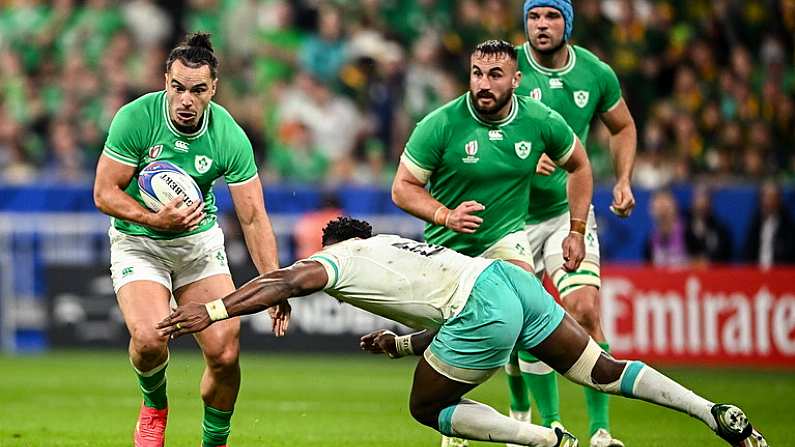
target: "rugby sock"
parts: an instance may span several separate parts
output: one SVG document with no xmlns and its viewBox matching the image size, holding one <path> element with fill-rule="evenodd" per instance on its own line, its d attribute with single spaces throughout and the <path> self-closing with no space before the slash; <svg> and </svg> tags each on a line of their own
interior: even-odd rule
<svg viewBox="0 0 795 447">
<path fill-rule="evenodd" d="M 624 396 L 636 398 L 680 411 L 701 420 L 714 431 L 717 429 L 716 423 L 710 411 L 714 403 L 703 398 L 652 368 L 638 361 L 632 361 L 627 363 L 620 380 L 620 391 Z"/>
<path fill-rule="evenodd" d="M 561 420 L 560 413 L 559 396 L 557 376 L 554 370 L 527 352 L 522 351 L 519 355 L 520 365 L 523 378 L 538 409 L 541 420 L 541 424 L 546 427 L 550 427 L 551 423 L 557 421 Z"/>
<path fill-rule="evenodd" d="M 144 400 L 144 406 L 157 409 L 163 409 L 167 407 L 166 381 L 166 370 L 168 363 L 168 356 L 165 362 L 149 371 L 143 372 L 133 366 L 137 376 L 140 388 L 143 394 Z"/>
<path fill-rule="evenodd" d="M 512 356 L 509 363 L 505 367 L 509 389 L 510 403 L 510 408 L 511 412 L 516 414 L 529 413 L 530 407 L 529 395 L 520 369 L 518 363 L 518 357 Z"/>
<path fill-rule="evenodd" d="M 588 387 L 584 387 L 585 398 L 588 416 L 590 424 L 589 429 L 590 436 L 600 429 L 610 430 L 609 425 L 609 395 L 595 389 Z M 609 353 L 609 343 L 602 342 L 598 344 L 605 352 Z"/>
<path fill-rule="evenodd" d="M 226 445 L 228 437 L 230 433 L 231 418 L 234 410 L 222 410 L 211 407 L 205 404 L 204 409 L 202 444 L 203 447 L 214 447 Z"/>
<path fill-rule="evenodd" d="M 554 447 L 558 441 L 557 434 L 551 429 L 518 421 L 501 414 L 489 406 L 463 398 L 458 404 L 446 408 L 441 411 L 438 418 L 439 431 L 446 436 L 462 437 L 467 439 L 543 447 Z"/>
</svg>

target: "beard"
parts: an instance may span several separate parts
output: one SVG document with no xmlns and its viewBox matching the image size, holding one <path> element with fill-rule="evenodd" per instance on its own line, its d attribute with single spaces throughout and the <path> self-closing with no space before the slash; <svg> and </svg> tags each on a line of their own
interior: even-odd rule
<svg viewBox="0 0 795 447">
<path fill-rule="evenodd" d="M 476 94 L 470 91 L 470 95 L 474 107 L 478 114 L 485 116 L 494 115 L 505 107 L 512 98 L 514 89 L 509 89 L 504 95 L 503 97 L 498 97 L 490 92 L 483 94 Z M 480 107 L 478 100 L 480 98 L 492 98 L 494 104 L 489 107 Z"/>
</svg>

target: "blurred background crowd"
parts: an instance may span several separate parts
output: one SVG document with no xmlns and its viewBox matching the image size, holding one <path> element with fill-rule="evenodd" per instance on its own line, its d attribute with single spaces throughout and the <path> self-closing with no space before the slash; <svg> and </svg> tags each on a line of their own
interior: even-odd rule
<svg viewBox="0 0 795 447">
<path fill-rule="evenodd" d="M 186 31 L 210 31 L 221 63 L 216 101 L 230 110 L 251 138 L 265 183 L 389 185 L 404 142 L 417 119 L 467 90 L 468 55 L 475 44 L 490 37 L 523 43 L 522 0 L 236 0 L 130 1 L 90 0 L 4 0 L 0 12 L 0 182 L 24 184 L 43 181 L 89 183 L 111 119 L 120 106 L 146 92 L 162 89 L 166 53 Z M 654 190 L 696 181 L 713 186 L 773 180 L 770 203 L 781 206 L 776 186 L 795 180 L 795 0 L 577 0 L 575 4 L 574 42 L 594 52 L 616 70 L 638 129 L 638 152 L 634 181 L 637 186 Z M 690 223 L 666 222 L 666 215 L 680 216 L 672 197 L 664 192 L 655 197 L 649 208 L 658 228 L 678 229 L 682 237 L 648 241 L 647 259 L 662 263 L 682 255 L 686 242 L 715 252 L 726 245 L 707 241 L 703 229 L 717 229 L 703 216 L 693 225 L 702 242 L 684 234 Z M 594 124 L 588 146 L 598 183 L 613 180 L 605 127 Z M 709 189 L 703 188 L 703 199 L 709 212 Z M 725 253 L 698 254 L 719 260 Z"/>
</svg>

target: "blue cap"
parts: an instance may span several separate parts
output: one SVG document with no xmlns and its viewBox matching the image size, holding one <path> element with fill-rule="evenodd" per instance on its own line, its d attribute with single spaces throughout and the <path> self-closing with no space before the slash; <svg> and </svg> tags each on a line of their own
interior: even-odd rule
<svg viewBox="0 0 795 447">
<path fill-rule="evenodd" d="M 524 4 L 523 12 L 525 32 L 527 36 L 527 17 L 530 10 L 537 7 L 551 7 L 560 11 L 563 16 L 565 24 L 564 36 L 564 40 L 568 41 L 571 37 L 573 28 L 574 12 L 572 4 L 569 0 L 526 0 Z"/>
</svg>

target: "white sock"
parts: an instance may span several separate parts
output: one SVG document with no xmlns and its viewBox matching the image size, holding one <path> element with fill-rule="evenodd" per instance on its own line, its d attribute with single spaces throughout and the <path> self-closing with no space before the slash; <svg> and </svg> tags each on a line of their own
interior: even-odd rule
<svg viewBox="0 0 795 447">
<path fill-rule="evenodd" d="M 476 440 L 524 445 L 538 447 L 553 447 L 558 441 L 555 432 L 551 429 L 526 423 L 515 420 L 501 414 L 489 406 L 463 398 L 457 405 L 446 408 L 439 414 L 439 422 L 440 432 L 448 436 L 453 436 Z"/>
<path fill-rule="evenodd" d="M 643 365 L 634 379 L 634 384 L 626 382 L 627 390 L 631 390 L 631 396 L 636 398 L 680 411 L 701 420 L 714 431 L 717 429 L 716 423 L 710 411 L 714 403 L 705 399 L 647 365 Z M 640 362 L 630 362 L 622 376 L 622 390 L 625 385 L 624 379 L 630 364 Z"/>
</svg>

